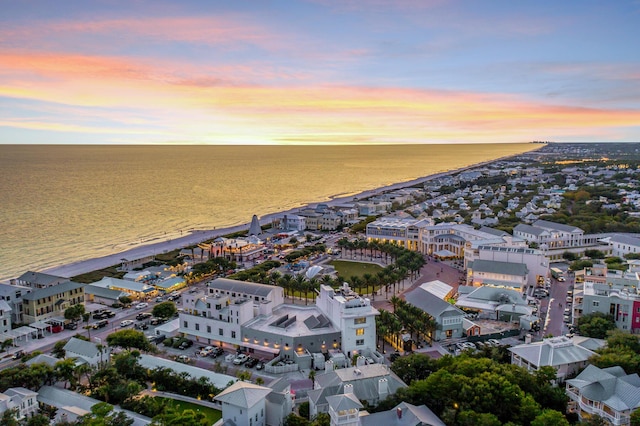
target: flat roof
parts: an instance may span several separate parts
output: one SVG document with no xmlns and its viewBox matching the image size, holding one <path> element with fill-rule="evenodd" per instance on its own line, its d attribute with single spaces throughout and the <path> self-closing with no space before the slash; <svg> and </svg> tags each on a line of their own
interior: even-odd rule
<svg viewBox="0 0 640 426">
<path fill-rule="evenodd" d="M 318 324 L 312 319 L 315 318 L 321 321 L 324 316 L 322 311 L 315 306 L 303 306 L 283 304 L 273 310 L 271 315 L 266 317 L 262 316 L 250 321 L 243 326 L 252 330 L 274 333 L 286 336 L 295 337 L 313 335 L 321 335 L 329 333 L 340 332 L 330 321 L 327 321 L 326 326 L 318 327 L 309 326 L 312 324 Z M 273 324 L 280 319 L 287 317 L 290 319 L 295 317 L 295 320 L 290 322 L 285 328 Z"/>
</svg>

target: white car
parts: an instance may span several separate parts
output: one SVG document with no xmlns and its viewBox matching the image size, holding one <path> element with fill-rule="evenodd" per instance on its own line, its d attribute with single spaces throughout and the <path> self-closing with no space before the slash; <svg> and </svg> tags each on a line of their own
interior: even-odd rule
<svg viewBox="0 0 640 426">
<path fill-rule="evenodd" d="M 213 352 L 214 348 L 211 346 L 207 346 L 203 348 L 199 351 L 200 356 L 208 356 Z"/>
<path fill-rule="evenodd" d="M 239 354 L 234 358 L 233 363 L 235 365 L 240 365 L 244 363 L 248 358 L 248 356 L 244 354 Z"/>
<path fill-rule="evenodd" d="M 133 320 L 124 320 L 120 322 L 120 327 L 126 327 L 131 325 L 135 323 L 134 322 Z"/>
<path fill-rule="evenodd" d="M 136 309 L 144 309 L 148 307 L 148 303 L 144 302 L 143 303 L 139 303 L 136 305 L 135 306 Z"/>
</svg>

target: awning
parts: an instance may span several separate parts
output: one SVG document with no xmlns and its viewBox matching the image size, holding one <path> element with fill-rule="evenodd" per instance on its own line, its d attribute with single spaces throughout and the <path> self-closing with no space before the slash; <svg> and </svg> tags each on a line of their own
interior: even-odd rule
<svg viewBox="0 0 640 426">
<path fill-rule="evenodd" d="M 510 312 L 525 315 L 529 315 L 532 313 L 532 309 L 525 305 L 509 304 L 504 304 L 497 307 L 496 311 L 506 312 Z"/>
<path fill-rule="evenodd" d="M 436 252 L 433 254 L 437 257 L 445 258 L 448 257 L 456 257 L 456 254 L 446 249 L 444 249 Z"/>
</svg>

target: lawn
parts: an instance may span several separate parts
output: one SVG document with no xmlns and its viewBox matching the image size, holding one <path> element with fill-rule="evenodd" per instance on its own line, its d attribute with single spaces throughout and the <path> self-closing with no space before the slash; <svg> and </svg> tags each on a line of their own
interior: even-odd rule
<svg viewBox="0 0 640 426">
<path fill-rule="evenodd" d="M 383 270 L 383 268 L 376 264 L 347 261 L 335 260 L 330 262 L 331 265 L 334 266 L 339 276 L 346 280 L 353 276 L 357 276 L 361 278 L 367 273 L 375 277 L 378 272 Z"/>
<path fill-rule="evenodd" d="M 183 411 L 191 409 L 195 412 L 199 412 L 205 415 L 206 420 L 206 424 L 213 424 L 223 417 L 221 411 L 211 408 L 193 403 L 159 397 L 155 397 L 158 398 L 165 399 L 167 403 L 172 402 L 174 407 L 178 410 L 182 410 Z"/>
</svg>

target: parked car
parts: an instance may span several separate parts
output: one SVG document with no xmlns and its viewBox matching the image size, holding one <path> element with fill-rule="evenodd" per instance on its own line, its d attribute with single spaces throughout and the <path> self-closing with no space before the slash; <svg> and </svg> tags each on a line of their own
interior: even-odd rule
<svg viewBox="0 0 640 426">
<path fill-rule="evenodd" d="M 148 303 L 144 302 L 140 303 L 139 303 L 136 305 L 135 306 L 136 309 L 144 309 L 148 307 Z"/>
<path fill-rule="evenodd" d="M 248 368 L 252 368 L 257 365 L 257 364 L 259 361 L 258 359 L 251 357 L 249 357 L 245 363 L 244 365 Z"/>
<path fill-rule="evenodd" d="M 101 310 L 97 310 L 92 313 L 92 318 L 95 319 L 102 319 L 106 318 L 106 315 L 102 314 L 104 313 L 104 310 L 100 309 Z"/>
<path fill-rule="evenodd" d="M 248 357 L 247 355 L 243 354 L 238 354 L 233 360 L 233 364 L 236 365 L 240 365 L 247 361 Z"/>
<path fill-rule="evenodd" d="M 193 345 L 193 341 L 186 339 L 188 340 L 184 340 L 179 346 L 178 349 L 184 350 L 192 346 Z"/>
<path fill-rule="evenodd" d="M 210 346 L 206 346 L 199 351 L 199 355 L 202 356 L 208 356 L 213 352 L 214 348 L 215 347 Z"/>
<path fill-rule="evenodd" d="M 569 323 L 571 322 L 571 318 L 567 315 L 564 315 L 563 320 L 565 323 Z"/>
<path fill-rule="evenodd" d="M 120 322 L 120 327 L 126 327 L 131 325 L 135 323 L 134 322 L 133 320 L 124 320 Z"/>
<path fill-rule="evenodd" d="M 66 323 L 64 326 L 65 329 L 74 330 L 75 330 L 79 327 L 78 326 L 77 322 L 68 322 L 70 323 Z"/>
<path fill-rule="evenodd" d="M 144 313 L 140 313 L 136 316 L 136 320 L 140 321 L 145 319 L 153 317 L 151 316 L 153 315 L 149 312 L 142 312 Z"/>
<path fill-rule="evenodd" d="M 261 360 L 256 364 L 255 368 L 256 370 L 260 370 L 264 369 L 265 365 L 265 363 Z"/>
<path fill-rule="evenodd" d="M 395 352 L 391 354 L 390 355 L 390 361 L 393 362 L 395 361 L 401 356 L 399 352 Z"/>
<path fill-rule="evenodd" d="M 150 320 L 150 325 L 157 325 L 162 324 L 166 321 L 164 319 L 158 318 L 154 318 Z"/>
<path fill-rule="evenodd" d="M 142 330 L 147 330 L 149 326 L 148 325 L 147 323 L 139 323 L 135 325 L 135 328 Z"/>
<path fill-rule="evenodd" d="M 224 350 L 220 347 L 214 347 L 209 356 L 215 358 L 223 354 L 224 352 Z"/>
<path fill-rule="evenodd" d="M 102 312 L 103 317 L 106 318 L 110 318 L 115 317 L 116 314 L 112 311 L 110 310 L 106 310 Z"/>
<path fill-rule="evenodd" d="M 164 300 L 163 297 L 156 297 L 155 301 L 158 302 L 162 302 Z"/>
<path fill-rule="evenodd" d="M 501 342 L 499 340 L 495 339 L 488 339 L 487 342 L 497 347 L 497 346 L 501 346 Z"/>
<path fill-rule="evenodd" d="M 177 357 L 176 356 L 176 361 L 179 362 L 187 364 L 188 363 L 191 361 L 189 357 L 185 355 L 181 355 Z"/>
<path fill-rule="evenodd" d="M 98 321 L 91 326 L 95 329 L 97 329 L 102 328 L 107 326 L 109 322 L 105 319 Z"/>
<path fill-rule="evenodd" d="M 15 352 L 12 357 L 13 360 L 20 359 L 26 355 L 26 354 L 23 350 L 19 350 Z"/>
</svg>

